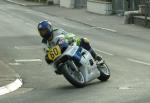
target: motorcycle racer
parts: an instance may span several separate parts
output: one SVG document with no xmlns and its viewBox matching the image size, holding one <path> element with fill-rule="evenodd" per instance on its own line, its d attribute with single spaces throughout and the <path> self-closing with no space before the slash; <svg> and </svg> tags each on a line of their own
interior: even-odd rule
<svg viewBox="0 0 150 103">
<path fill-rule="evenodd" d="M 49 47 L 50 48 L 51 48 L 56 45 L 61 45 L 63 43 L 62 47 L 63 45 L 66 49 L 68 46 L 69 45 L 75 42 L 77 45 L 78 46 L 82 47 L 90 52 L 93 58 L 96 60 L 100 61 L 101 59 L 101 57 L 97 55 L 93 49 L 92 48 L 90 44 L 88 39 L 84 38 L 80 38 L 76 37 L 73 33 L 69 33 L 62 29 L 54 29 L 52 24 L 49 21 L 46 20 L 42 21 L 38 24 L 38 29 L 39 33 L 42 38 L 42 44 L 44 44 L 44 50 L 47 51 Z M 48 64 L 50 64 L 52 61 L 49 59 L 47 54 L 46 53 L 45 59 Z"/>
</svg>

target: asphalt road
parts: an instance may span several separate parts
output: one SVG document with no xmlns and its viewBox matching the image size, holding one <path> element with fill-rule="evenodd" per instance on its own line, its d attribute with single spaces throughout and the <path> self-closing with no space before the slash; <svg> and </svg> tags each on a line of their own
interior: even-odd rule
<svg viewBox="0 0 150 103">
<path fill-rule="evenodd" d="M 122 35 L 119 33 L 115 33 L 107 31 L 99 30 L 92 28 L 82 24 L 69 21 L 63 18 L 59 17 L 52 16 L 47 14 L 24 7 L 12 4 L 2 1 L 0 1 L 0 58 L 7 63 L 20 75 L 23 80 L 24 85 L 18 90 L 14 92 L 0 97 L 0 103 L 112 103 L 149 103 L 150 99 L 150 87 L 150 51 L 149 44 L 150 46 L 150 41 L 126 35 Z M 43 19 L 47 19 L 51 21 L 55 26 L 64 28 L 66 30 L 74 33 L 79 35 L 77 36 L 85 37 L 89 38 L 93 46 L 97 51 L 104 58 L 111 69 L 111 78 L 106 82 L 101 82 L 97 80 L 94 81 L 84 88 L 79 89 L 75 88 L 64 79 L 63 76 L 58 76 L 53 72 L 53 68 L 45 63 L 43 59 L 44 55 L 42 51 L 41 44 L 41 40 L 36 29 L 37 23 Z"/>
</svg>

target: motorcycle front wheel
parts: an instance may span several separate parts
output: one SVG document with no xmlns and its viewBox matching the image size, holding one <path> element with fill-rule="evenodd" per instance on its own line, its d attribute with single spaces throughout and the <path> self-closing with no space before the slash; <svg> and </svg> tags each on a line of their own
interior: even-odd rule
<svg viewBox="0 0 150 103">
<path fill-rule="evenodd" d="M 69 60 L 65 62 L 61 69 L 61 71 L 65 78 L 73 85 L 78 88 L 81 88 L 85 86 L 86 85 L 84 77 L 82 73 L 82 71 L 81 73 L 75 65 L 73 61 Z"/>
</svg>

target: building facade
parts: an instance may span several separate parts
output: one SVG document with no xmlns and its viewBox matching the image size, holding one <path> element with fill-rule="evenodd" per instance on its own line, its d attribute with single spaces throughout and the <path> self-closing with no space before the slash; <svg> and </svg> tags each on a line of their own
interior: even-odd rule
<svg viewBox="0 0 150 103">
<path fill-rule="evenodd" d="M 112 0 L 113 6 L 113 12 L 116 13 L 124 13 L 126 11 L 134 11 L 139 9 L 139 5 L 145 5 L 146 2 L 150 2 L 150 0 Z"/>
</svg>

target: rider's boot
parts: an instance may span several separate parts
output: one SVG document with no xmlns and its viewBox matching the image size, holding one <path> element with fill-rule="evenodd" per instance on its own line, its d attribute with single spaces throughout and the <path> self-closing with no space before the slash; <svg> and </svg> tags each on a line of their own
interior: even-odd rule
<svg viewBox="0 0 150 103">
<path fill-rule="evenodd" d="M 104 64 L 104 61 L 101 56 L 97 55 L 96 57 L 97 65 L 99 65 L 100 63 L 100 65 Z"/>
<path fill-rule="evenodd" d="M 98 64 L 102 64 L 104 62 L 101 56 L 97 55 L 95 51 L 91 48 L 90 52 L 92 56 L 97 63 Z"/>
</svg>

